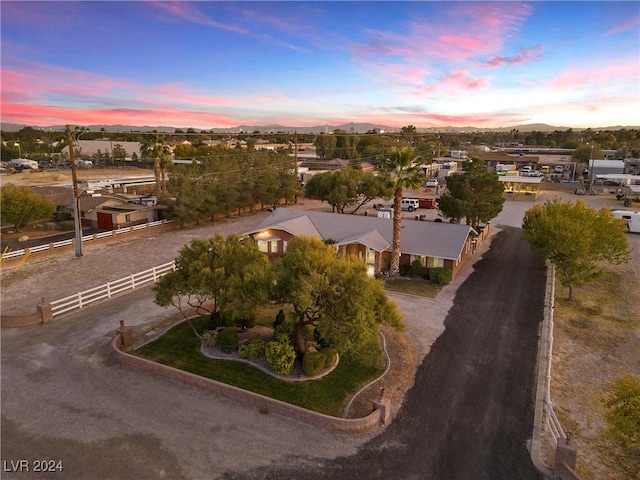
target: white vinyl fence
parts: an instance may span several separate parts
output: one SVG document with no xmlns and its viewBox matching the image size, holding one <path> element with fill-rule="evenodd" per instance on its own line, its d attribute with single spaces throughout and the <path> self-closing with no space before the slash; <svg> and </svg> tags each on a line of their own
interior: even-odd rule
<svg viewBox="0 0 640 480">
<path fill-rule="evenodd" d="M 547 363 L 546 386 L 544 402 L 546 413 L 546 417 L 548 429 L 554 440 L 557 444 L 559 438 L 566 438 L 565 433 L 553 409 L 551 398 L 551 374 L 553 353 L 553 332 L 554 324 L 553 319 L 554 315 L 555 293 L 555 266 L 552 266 L 552 272 L 551 293 L 550 297 L 551 301 L 549 316 L 548 350 L 547 355 Z"/>
<path fill-rule="evenodd" d="M 93 240 L 111 237 L 146 229 L 150 229 L 168 223 L 172 223 L 174 220 L 161 220 L 152 222 L 100 233 L 93 235 L 87 235 L 82 237 L 82 243 L 84 244 Z M 25 256 L 28 253 L 35 253 L 49 250 L 73 245 L 74 238 L 40 245 L 23 249 L 12 251 L 2 253 L 2 260 L 21 257 Z"/>
<path fill-rule="evenodd" d="M 51 303 L 53 317 L 57 316 L 75 309 L 80 309 L 90 304 L 128 290 L 132 290 L 137 287 L 156 282 L 161 277 L 175 268 L 175 264 L 172 260 L 171 262 L 104 284 L 52 302 Z"/>
</svg>

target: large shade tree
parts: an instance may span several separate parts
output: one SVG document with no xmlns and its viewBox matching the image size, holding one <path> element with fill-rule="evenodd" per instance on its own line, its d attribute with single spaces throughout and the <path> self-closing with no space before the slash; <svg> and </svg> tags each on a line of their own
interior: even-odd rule
<svg viewBox="0 0 640 480">
<path fill-rule="evenodd" d="M 294 237 L 289 241 L 285 255 L 273 266 L 275 282 L 274 292 L 276 301 L 292 305 L 297 318 L 295 346 L 299 356 L 307 352 L 303 336 L 304 326 L 313 325 L 320 336 L 340 351 L 348 351 L 361 345 L 377 331 L 378 324 L 385 323 L 401 329 L 403 325 L 395 304 L 389 301 L 380 281 L 368 276 L 365 264 L 355 256 L 338 256 L 335 246 L 327 245 L 317 238 L 305 237 Z"/>
<path fill-rule="evenodd" d="M 13 225 L 19 231 L 32 221 L 47 219 L 51 219 L 55 212 L 56 208 L 53 203 L 34 192 L 31 188 L 24 186 L 17 186 L 9 182 L 0 189 L 0 213 L 3 225 Z"/>
<path fill-rule="evenodd" d="M 350 213 L 354 213 L 362 206 L 376 198 L 390 198 L 392 194 L 391 184 L 382 177 L 357 169 L 349 168 L 331 172 L 318 173 L 309 180 L 305 188 L 305 197 L 325 201 L 331 205 L 334 212 L 345 213 L 346 208 L 356 206 Z"/>
<path fill-rule="evenodd" d="M 392 254 L 390 268 L 390 276 L 395 277 L 399 276 L 400 269 L 401 241 L 401 232 L 402 212 L 401 208 L 403 192 L 406 188 L 416 188 L 422 183 L 424 176 L 420 168 L 420 164 L 417 160 L 416 154 L 410 148 L 406 147 L 401 149 L 393 148 L 389 155 L 382 160 L 379 166 L 380 171 L 389 179 L 393 186 L 393 223 Z"/>
<path fill-rule="evenodd" d="M 588 282 L 596 278 L 601 272 L 600 263 L 620 264 L 627 262 L 630 257 L 628 243 L 624 233 L 625 221 L 615 218 L 609 209 L 605 208 L 598 210 L 588 206 L 584 201 L 566 202 L 556 198 L 541 205 L 534 206 L 525 213 L 522 227 L 524 239 L 531 244 L 532 248 L 540 253 L 555 265 L 559 274 L 561 283 L 569 289 L 568 298 L 572 300 L 573 286 L 583 282 Z"/>
<path fill-rule="evenodd" d="M 218 232 L 212 239 L 193 239 L 191 244 L 182 248 L 179 255 L 175 260 L 176 268 L 161 278 L 153 288 L 155 293 L 155 302 L 162 306 L 173 305 L 188 320 L 190 312 L 210 314 L 215 313 L 230 320 L 254 319 L 257 306 L 265 302 L 269 297 L 271 281 L 270 263 L 250 239 L 241 240 L 237 235 L 224 236 Z"/>
<path fill-rule="evenodd" d="M 496 217 L 502 210 L 505 201 L 503 193 L 504 189 L 503 185 L 496 173 L 488 170 L 482 161 L 477 158 L 473 158 L 463 164 L 464 171 L 463 175 L 453 175 L 446 178 L 448 191 L 442 194 L 437 201 L 439 209 L 445 217 L 457 222 L 465 219 L 467 224 L 477 229 L 481 223 L 487 222 Z"/>
</svg>

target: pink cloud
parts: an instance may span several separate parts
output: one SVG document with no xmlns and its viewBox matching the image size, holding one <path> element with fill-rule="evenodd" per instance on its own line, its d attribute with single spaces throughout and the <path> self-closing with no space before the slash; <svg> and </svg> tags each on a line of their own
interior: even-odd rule
<svg viewBox="0 0 640 480">
<path fill-rule="evenodd" d="M 598 85 L 607 86 L 611 84 L 620 84 L 626 78 L 637 86 L 638 78 L 640 75 L 640 66 L 637 59 L 630 58 L 626 59 L 623 58 L 607 64 L 600 63 L 596 68 L 591 64 L 586 64 L 576 65 L 565 70 L 552 79 L 548 81 L 548 85 L 551 89 L 560 90 L 567 90 L 572 88 Z"/>
<path fill-rule="evenodd" d="M 512 33 L 519 29 L 531 12 L 530 5 L 519 3 L 509 3 L 506 9 L 502 3 L 469 3 L 460 4 L 447 4 L 443 7 L 449 9 L 442 12 L 435 12 L 443 21 L 437 23 L 429 22 L 415 22 L 407 26 L 407 34 L 403 35 L 390 32 L 371 30 L 367 32 L 369 39 L 368 43 L 352 45 L 352 51 L 356 57 L 372 55 L 399 56 L 408 62 L 427 61 L 426 59 L 441 59 L 455 64 L 479 56 L 498 52 Z"/>
<path fill-rule="evenodd" d="M 78 125 L 101 124 L 159 125 L 176 125 L 193 126 L 201 128 L 210 128 L 215 126 L 224 127 L 236 126 L 241 122 L 236 118 L 229 116 L 212 113 L 192 111 L 168 108 L 156 109 L 79 109 L 64 107 L 54 107 L 46 105 L 33 105 L 3 104 L 3 117 L 9 118 L 12 122 L 36 125 L 69 124 Z"/>
<path fill-rule="evenodd" d="M 522 50 L 515 55 L 511 57 L 496 56 L 486 61 L 480 63 L 481 65 L 489 67 L 498 67 L 507 64 L 525 64 L 540 58 L 542 50 L 542 46 L 538 45 L 531 48 Z"/>
<path fill-rule="evenodd" d="M 457 70 L 443 76 L 437 81 L 417 91 L 416 95 L 432 94 L 436 91 L 446 90 L 447 92 L 470 91 L 481 89 L 489 86 L 489 80 L 487 77 L 479 78 L 470 78 L 466 70 Z"/>
</svg>

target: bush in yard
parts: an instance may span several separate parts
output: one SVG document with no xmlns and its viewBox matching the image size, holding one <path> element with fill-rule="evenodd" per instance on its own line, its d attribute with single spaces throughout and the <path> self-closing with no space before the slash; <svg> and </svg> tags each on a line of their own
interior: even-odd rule
<svg viewBox="0 0 640 480">
<path fill-rule="evenodd" d="M 276 340 L 268 343 L 265 349 L 265 353 L 269 367 L 275 373 L 279 375 L 287 375 L 292 371 L 296 357 L 295 351 L 288 338 L 286 335 L 281 335 L 276 338 Z"/>
<path fill-rule="evenodd" d="M 254 360 L 263 357 L 265 354 L 266 346 L 266 342 L 260 339 L 252 339 L 247 342 L 243 344 L 238 346 L 238 353 L 241 358 L 249 360 Z"/>
<path fill-rule="evenodd" d="M 296 323 L 286 318 L 283 322 L 274 327 L 273 335 L 273 339 L 275 340 L 280 337 L 285 336 L 291 343 L 295 337 Z"/>
<path fill-rule="evenodd" d="M 415 276 L 420 275 L 424 267 L 423 267 L 422 263 L 418 260 L 414 260 L 410 265 L 409 275 L 413 275 Z"/>
<path fill-rule="evenodd" d="M 429 279 L 432 283 L 437 284 L 445 285 L 450 283 L 452 279 L 452 273 L 451 269 L 442 267 L 432 268 L 429 271 Z"/>
<path fill-rule="evenodd" d="M 219 336 L 219 331 L 215 330 L 208 330 L 203 333 L 202 337 L 202 341 L 203 345 L 208 346 L 213 346 L 217 344 Z"/>
<path fill-rule="evenodd" d="M 235 351 L 238 341 L 238 333 L 236 329 L 232 327 L 227 327 L 222 330 L 219 335 L 220 349 L 225 353 L 231 353 Z"/>
<path fill-rule="evenodd" d="M 411 265 L 407 264 L 401 264 L 399 268 L 399 274 L 402 276 L 406 276 L 410 274 L 411 269 Z"/>
<path fill-rule="evenodd" d="M 310 351 L 305 354 L 303 358 L 303 370 L 306 375 L 311 377 L 319 374 L 325 371 L 335 364 L 337 353 L 334 349 L 327 348 L 317 351 Z"/>
<path fill-rule="evenodd" d="M 75 229 L 75 221 L 71 220 L 66 220 L 68 221 L 63 221 L 59 222 L 60 229 L 63 231 L 70 231 Z"/>
</svg>

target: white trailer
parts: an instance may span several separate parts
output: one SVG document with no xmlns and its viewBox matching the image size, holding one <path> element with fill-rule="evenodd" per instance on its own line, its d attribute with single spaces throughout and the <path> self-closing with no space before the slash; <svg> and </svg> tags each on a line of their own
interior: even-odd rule
<svg viewBox="0 0 640 480">
<path fill-rule="evenodd" d="M 39 167 L 37 161 L 33 160 L 19 158 L 17 159 L 12 159 L 9 163 L 10 166 L 15 168 L 22 169 L 28 169 L 37 170 Z"/>
<path fill-rule="evenodd" d="M 615 218 L 622 219 L 626 220 L 627 224 L 627 231 L 634 233 L 640 233 L 640 212 L 636 211 L 616 210 L 611 212 Z"/>
</svg>

